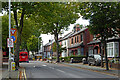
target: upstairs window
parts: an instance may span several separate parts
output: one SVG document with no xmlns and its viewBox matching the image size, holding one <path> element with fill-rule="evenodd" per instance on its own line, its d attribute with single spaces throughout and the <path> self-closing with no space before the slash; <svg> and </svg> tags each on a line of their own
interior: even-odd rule
<svg viewBox="0 0 120 80">
<path fill-rule="evenodd" d="M 81 34 L 81 41 L 83 41 L 83 34 Z"/>
<path fill-rule="evenodd" d="M 79 42 L 79 36 L 77 36 L 77 42 Z"/>
<path fill-rule="evenodd" d="M 71 40 L 71 44 L 73 44 L 73 37 Z"/>
<path fill-rule="evenodd" d="M 66 46 L 66 41 L 64 43 Z"/>
<path fill-rule="evenodd" d="M 75 38 L 75 44 L 76 42 L 76 36 Z"/>
</svg>

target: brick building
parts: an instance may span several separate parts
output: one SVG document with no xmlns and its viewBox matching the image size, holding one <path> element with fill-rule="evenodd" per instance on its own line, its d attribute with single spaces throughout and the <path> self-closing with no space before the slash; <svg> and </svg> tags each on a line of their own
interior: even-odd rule
<svg viewBox="0 0 120 80">
<path fill-rule="evenodd" d="M 120 57 L 120 35 L 117 37 L 113 37 L 108 39 L 107 42 L 107 57 L 110 58 L 116 57 Z M 95 40 L 91 41 L 89 44 L 88 42 L 89 48 L 88 53 L 89 51 L 89 55 L 94 54 L 101 54 L 101 44 L 100 40 Z"/>
<path fill-rule="evenodd" d="M 75 25 L 73 31 L 74 33 L 69 37 L 70 43 L 69 41 L 70 46 L 68 47 L 69 51 L 69 56 L 72 55 L 87 55 L 88 51 L 88 47 L 87 43 L 91 42 L 93 39 L 93 34 L 92 36 L 88 30 L 88 28 L 77 26 L 79 25 Z"/>
</svg>

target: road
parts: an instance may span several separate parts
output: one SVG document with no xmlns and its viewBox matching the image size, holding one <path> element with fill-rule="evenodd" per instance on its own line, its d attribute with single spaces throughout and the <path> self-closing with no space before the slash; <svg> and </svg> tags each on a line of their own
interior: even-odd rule
<svg viewBox="0 0 120 80">
<path fill-rule="evenodd" d="M 30 61 L 30 63 L 20 63 L 20 67 L 21 66 L 25 68 L 26 76 L 28 78 L 82 78 L 80 79 L 88 78 L 95 78 L 93 79 L 100 78 L 106 78 L 104 79 L 108 78 L 112 78 L 112 79 L 113 80 L 114 80 L 113 78 L 116 78 L 117 78 L 117 77 L 110 75 L 112 76 L 96 72 L 93 72 L 91 71 L 78 68 L 72 67 L 67 66 L 59 64 L 54 64 L 48 63 L 37 61 Z M 91 79 L 87 79 L 89 80 Z"/>
</svg>

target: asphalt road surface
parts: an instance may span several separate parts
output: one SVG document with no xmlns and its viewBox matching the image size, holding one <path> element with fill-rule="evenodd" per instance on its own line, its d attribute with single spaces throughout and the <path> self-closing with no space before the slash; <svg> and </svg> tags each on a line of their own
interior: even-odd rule
<svg viewBox="0 0 120 80">
<path fill-rule="evenodd" d="M 21 66 L 25 68 L 26 76 L 28 78 L 76 78 L 81 79 L 79 78 L 84 79 L 86 80 L 88 77 L 88 80 L 92 79 L 90 78 L 97 80 L 100 78 L 106 78 L 104 79 L 109 78 L 111 78 L 106 80 L 108 80 L 113 79 L 111 80 L 116 80 L 113 78 L 117 78 L 117 77 L 110 75 L 100 73 L 91 71 L 89 70 L 82 69 L 73 67 L 65 66 L 60 64 L 56 64 L 48 63 L 37 61 L 30 61 L 30 63 L 20 63 L 20 67 Z"/>
</svg>

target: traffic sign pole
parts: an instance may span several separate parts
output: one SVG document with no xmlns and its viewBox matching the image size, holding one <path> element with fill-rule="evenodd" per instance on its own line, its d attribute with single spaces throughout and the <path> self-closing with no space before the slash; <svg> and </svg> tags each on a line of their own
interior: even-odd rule
<svg viewBox="0 0 120 80">
<path fill-rule="evenodd" d="M 11 31 L 10 33 L 11 29 L 11 0 L 9 0 L 9 38 L 11 38 Z M 9 46 L 9 63 L 8 68 L 9 74 L 9 78 L 11 78 L 10 74 L 11 70 L 11 48 Z"/>
</svg>

